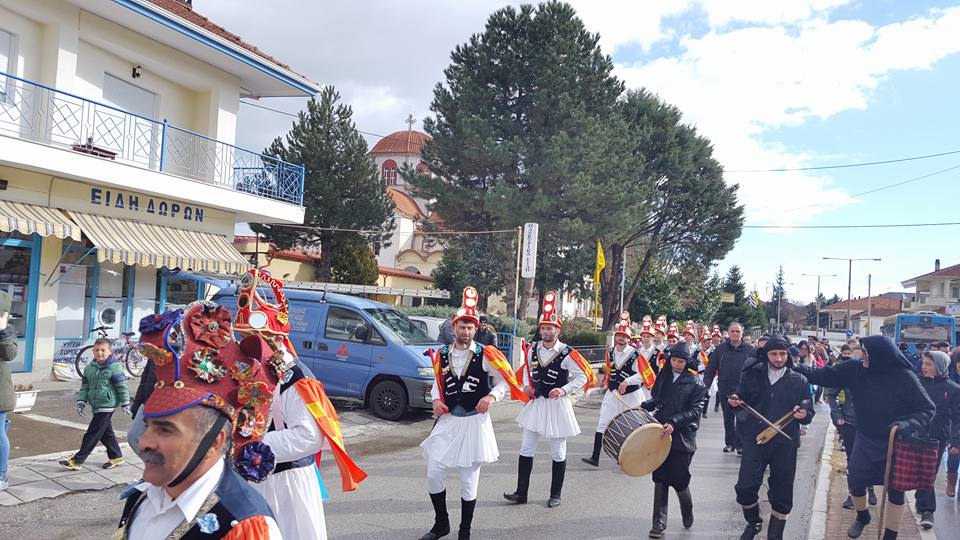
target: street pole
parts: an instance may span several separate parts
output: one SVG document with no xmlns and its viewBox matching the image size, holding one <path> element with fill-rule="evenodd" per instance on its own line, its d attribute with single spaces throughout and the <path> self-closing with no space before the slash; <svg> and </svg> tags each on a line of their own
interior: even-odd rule
<svg viewBox="0 0 960 540">
<path fill-rule="evenodd" d="M 819 331 L 819 325 L 821 305 L 820 301 L 821 291 L 821 277 L 837 277 L 837 274 L 801 274 L 804 276 L 817 277 L 817 291 L 815 300 L 816 308 L 815 333 L 819 339 L 820 336 Z"/>
<path fill-rule="evenodd" d="M 881 261 L 881 258 L 847 258 L 823 257 L 824 260 L 839 260 L 848 262 L 848 292 L 847 303 L 846 326 L 848 331 L 853 332 L 851 317 L 852 289 L 852 261 Z"/>
<path fill-rule="evenodd" d="M 512 334 L 516 337 L 518 322 L 519 296 L 520 296 L 519 289 L 520 283 L 521 263 L 523 231 L 523 227 L 519 226 L 517 229 L 518 233 L 517 240 L 516 275 L 515 282 L 513 328 Z"/>
<path fill-rule="evenodd" d="M 868 318 L 867 323 L 867 330 L 866 335 L 870 337 L 872 318 L 871 319 L 872 312 L 872 299 L 871 292 L 872 278 L 872 274 L 868 274 L 868 307 L 867 314 Z"/>
<path fill-rule="evenodd" d="M 625 246 L 621 255 L 622 259 L 621 261 L 620 276 L 620 296 L 619 309 L 620 313 L 623 313 L 624 309 L 624 299 L 625 277 L 626 250 Z"/>
</svg>

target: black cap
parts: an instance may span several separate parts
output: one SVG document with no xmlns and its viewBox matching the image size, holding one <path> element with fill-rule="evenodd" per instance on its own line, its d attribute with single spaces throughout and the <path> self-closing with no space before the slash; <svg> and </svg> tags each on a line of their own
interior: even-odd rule
<svg viewBox="0 0 960 540">
<path fill-rule="evenodd" d="M 689 349 L 684 341 L 681 341 L 669 349 L 669 358 L 678 357 L 688 361 L 690 360 L 690 353 Z"/>
<path fill-rule="evenodd" d="M 767 351 L 780 350 L 787 351 L 790 346 L 789 342 L 780 336 L 778 335 L 774 335 L 767 341 L 763 348 L 765 352 Z"/>
</svg>

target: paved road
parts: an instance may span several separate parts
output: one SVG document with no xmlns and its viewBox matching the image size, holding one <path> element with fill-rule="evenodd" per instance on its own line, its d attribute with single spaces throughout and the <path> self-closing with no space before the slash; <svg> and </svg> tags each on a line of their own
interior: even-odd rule
<svg viewBox="0 0 960 540">
<path fill-rule="evenodd" d="M 502 403 L 494 407 L 494 420 L 501 452 L 501 462 L 484 467 L 473 538 L 532 538 L 569 539 L 645 537 L 650 525 L 652 482 L 647 478 L 629 478 L 618 471 L 610 459 L 604 455 L 599 469 L 589 468 L 578 460 L 592 448 L 592 431 L 598 412 L 588 401 L 575 409 L 585 433 L 568 443 L 568 468 L 563 505 L 557 509 L 545 508 L 550 482 L 549 448 L 542 442 L 536 458 L 529 504 L 517 507 L 505 504 L 500 493 L 514 490 L 519 431 L 513 419 L 520 405 Z M 325 459 L 325 470 L 331 497 L 326 506 L 329 536 L 333 539 L 362 540 L 417 538 L 432 524 L 432 512 L 426 492 L 425 465 L 416 446 L 430 429 L 430 421 L 419 421 L 382 435 L 364 438 L 351 447 L 351 452 L 370 476 L 356 493 L 339 493 L 339 480 L 332 464 Z M 721 452 L 722 419 L 712 414 L 703 424 L 699 438 L 700 449 L 693 461 L 693 483 L 696 523 L 691 531 L 682 531 L 675 496 L 671 496 L 669 538 L 737 539 L 743 522 L 733 492 L 739 458 Z M 111 534 L 121 507 L 116 500 L 119 487 L 104 491 L 69 495 L 0 510 L 0 526 L 3 536 L 20 540 L 57 538 L 73 540 L 103 538 Z M 819 414 L 801 448 L 796 489 L 796 507 L 787 528 L 787 539 L 806 539 L 827 415 Z M 455 527 L 459 518 L 456 480 L 451 480 L 449 490 L 451 518 Z"/>
</svg>

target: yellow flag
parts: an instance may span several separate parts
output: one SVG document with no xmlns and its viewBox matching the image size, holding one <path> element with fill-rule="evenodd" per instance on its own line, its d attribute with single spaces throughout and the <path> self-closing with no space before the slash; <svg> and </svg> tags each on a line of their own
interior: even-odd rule
<svg viewBox="0 0 960 540">
<path fill-rule="evenodd" d="M 599 278 L 601 270 L 605 268 L 605 260 L 603 250 L 603 248 L 601 243 L 598 239 L 597 244 L 597 249 L 596 264 L 594 278 L 595 283 L 599 282 Z"/>
</svg>

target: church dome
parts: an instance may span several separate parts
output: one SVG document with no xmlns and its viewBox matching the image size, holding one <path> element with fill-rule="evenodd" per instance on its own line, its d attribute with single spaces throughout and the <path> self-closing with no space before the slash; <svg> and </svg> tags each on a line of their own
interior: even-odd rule
<svg viewBox="0 0 960 540">
<path fill-rule="evenodd" d="M 430 139 L 430 135 L 414 130 L 405 130 L 395 132 L 378 141 L 369 154 L 392 155 L 420 155 L 423 144 Z"/>
</svg>

